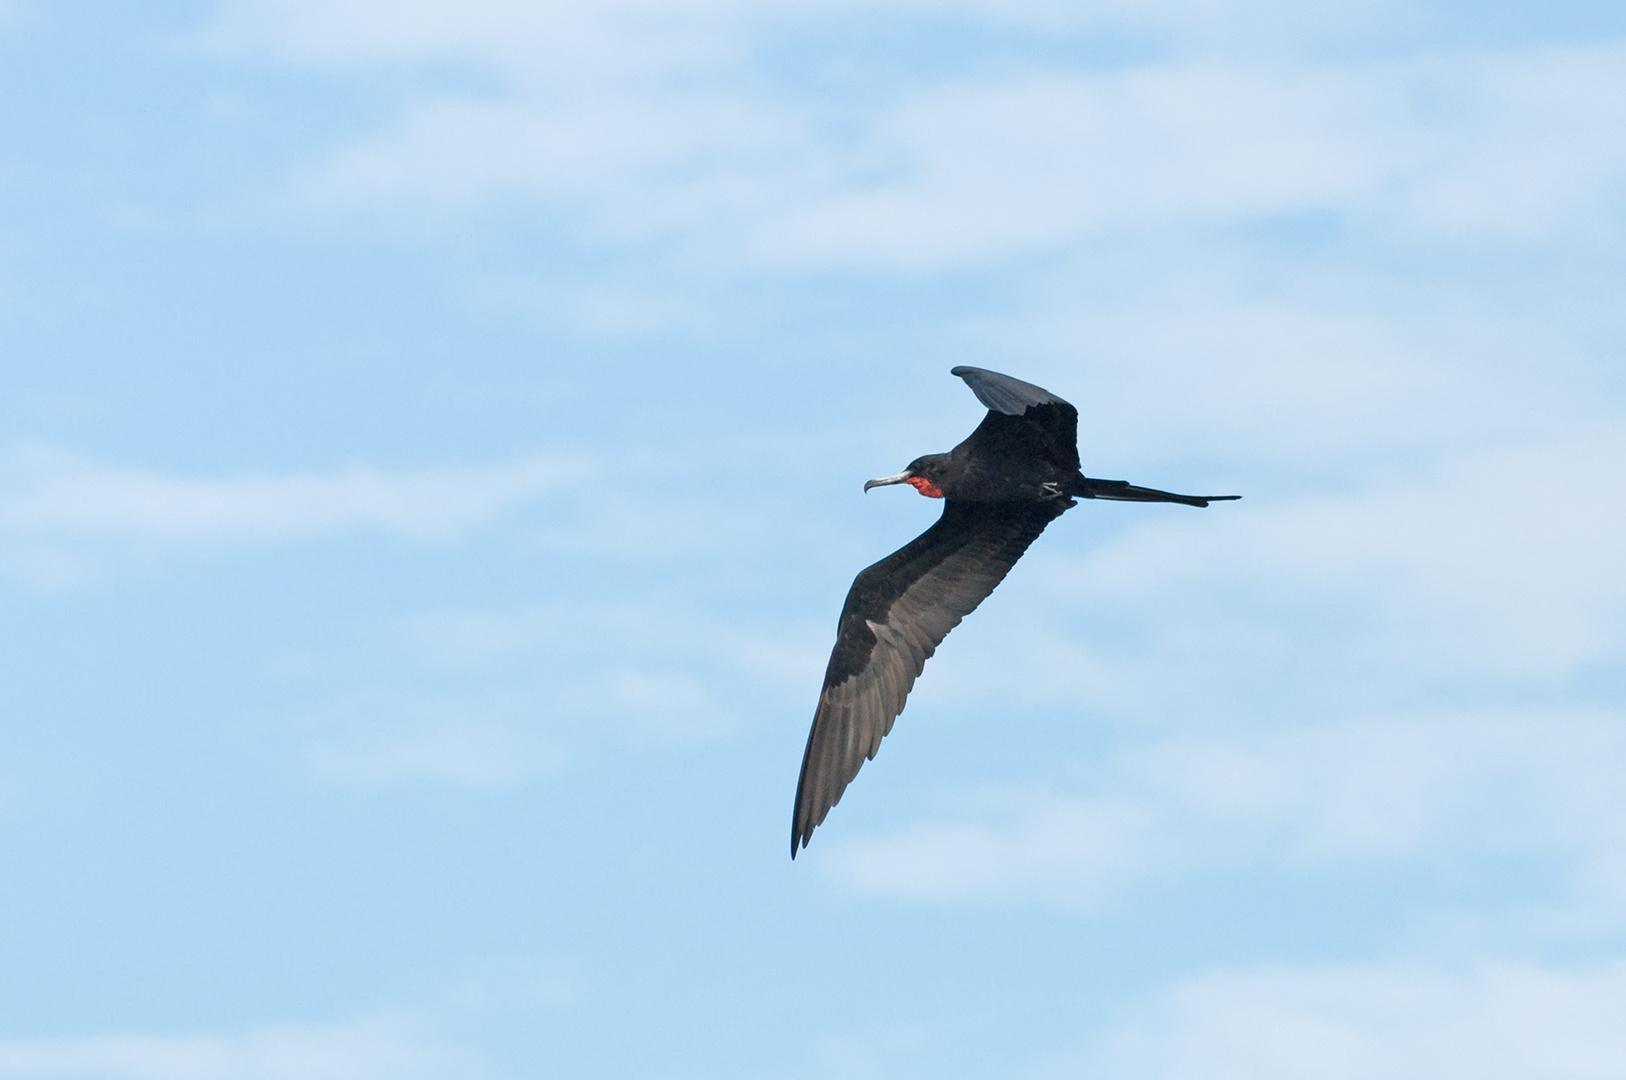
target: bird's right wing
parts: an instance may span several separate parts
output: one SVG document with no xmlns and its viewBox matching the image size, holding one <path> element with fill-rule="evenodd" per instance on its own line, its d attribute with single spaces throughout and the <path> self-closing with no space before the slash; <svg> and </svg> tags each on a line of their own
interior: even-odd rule
<svg viewBox="0 0 1626 1080">
<path fill-rule="evenodd" d="M 998 503 L 947 502 L 940 520 L 908 545 L 860 573 L 848 594 L 804 756 L 793 815 L 792 858 L 835 805 L 866 759 L 872 759 L 903 706 L 913 683 L 948 632 L 988 596 L 1049 522 L 1074 504 L 1067 498 L 1042 502 Z"/>
</svg>

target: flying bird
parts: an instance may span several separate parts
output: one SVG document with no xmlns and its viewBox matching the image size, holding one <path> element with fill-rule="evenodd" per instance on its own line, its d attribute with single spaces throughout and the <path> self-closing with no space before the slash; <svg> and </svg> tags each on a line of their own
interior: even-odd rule
<svg viewBox="0 0 1626 1080">
<path fill-rule="evenodd" d="M 963 379 L 989 412 L 972 434 L 950 452 L 919 457 L 900 473 L 866 482 L 863 489 L 906 483 L 928 498 L 944 499 L 943 514 L 926 532 L 857 576 L 846 598 L 803 759 L 793 815 L 791 853 L 793 860 L 891 729 L 917 676 L 948 632 L 985 599 L 1050 522 L 1075 505 L 1074 498 L 1177 503 L 1198 507 L 1240 496 L 1189 496 L 1081 475 L 1076 443 L 1077 411 L 1071 404 L 1032 384 L 985 369 L 957 365 L 950 373 Z"/>
</svg>

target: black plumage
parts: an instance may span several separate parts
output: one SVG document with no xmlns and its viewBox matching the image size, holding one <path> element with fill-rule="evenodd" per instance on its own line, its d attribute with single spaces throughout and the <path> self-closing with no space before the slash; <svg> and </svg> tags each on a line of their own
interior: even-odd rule
<svg viewBox="0 0 1626 1080">
<path fill-rule="evenodd" d="M 857 576 L 846 599 L 803 760 L 793 816 L 791 853 L 794 858 L 868 758 L 873 758 L 925 663 L 950 630 L 990 594 L 1045 527 L 1082 497 L 1132 501 L 1176 502 L 1199 507 L 1238 496 L 1190 496 L 1082 476 L 1076 446 L 1077 413 L 1073 406 L 1032 384 L 980 368 L 954 367 L 951 373 L 964 379 L 989 412 L 973 433 L 950 452 L 917 458 L 902 473 L 865 483 L 865 489 L 904 482 L 946 502 L 941 517 L 926 532 Z"/>
</svg>

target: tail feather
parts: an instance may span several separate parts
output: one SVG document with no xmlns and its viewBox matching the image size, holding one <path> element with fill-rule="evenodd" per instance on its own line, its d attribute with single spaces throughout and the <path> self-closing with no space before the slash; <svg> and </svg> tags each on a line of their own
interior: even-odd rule
<svg viewBox="0 0 1626 1080">
<path fill-rule="evenodd" d="M 1211 501 L 1224 501 L 1240 499 L 1238 495 L 1214 495 L 1200 496 L 1186 495 L 1132 485 L 1125 481 L 1101 480 L 1081 477 L 1080 490 L 1068 492 L 1080 497 L 1121 501 L 1158 502 L 1171 502 L 1198 507 L 1206 507 Z"/>
</svg>

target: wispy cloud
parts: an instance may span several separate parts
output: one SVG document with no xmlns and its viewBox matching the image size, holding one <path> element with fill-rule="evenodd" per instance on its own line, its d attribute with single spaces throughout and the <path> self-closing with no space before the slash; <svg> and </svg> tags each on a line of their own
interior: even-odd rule
<svg viewBox="0 0 1626 1080">
<path fill-rule="evenodd" d="M 541 705 L 539 700 L 515 700 L 499 695 L 414 694 L 397 692 L 345 697 L 299 716 L 296 723 L 305 740 L 305 762 L 313 773 L 330 782 L 367 789 L 436 786 L 488 789 L 508 788 L 558 772 L 565 760 L 563 752 L 536 730 L 542 719 L 528 714 L 527 705 Z"/>
<path fill-rule="evenodd" d="M 32 448 L 14 452 L 0 463 L 0 529 L 22 535 L 119 536 L 165 541 L 215 542 L 288 540 L 354 530 L 377 530 L 419 539 L 445 538 L 482 523 L 584 472 L 579 465 L 540 460 L 489 468 L 451 468 L 399 473 L 357 466 L 329 474 L 248 475 L 221 479 L 180 476 L 95 462 L 56 450 Z"/>
<path fill-rule="evenodd" d="M 367 625 L 343 641 L 330 641 L 321 649 L 290 650 L 267 659 L 263 673 L 296 703 L 260 713 L 261 724 L 301 768 L 325 781 L 362 790 L 441 789 L 510 790 L 552 778 L 574 764 L 601 754 L 681 752 L 725 740 L 763 717 L 748 706 L 762 694 L 815 684 L 822 655 L 805 655 L 763 636 L 746 637 L 730 624 L 696 613 L 684 601 L 650 598 L 640 605 L 620 608 L 565 602 L 519 611 L 471 610 L 426 612 L 387 626 Z"/>
<path fill-rule="evenodd" d="M 223 53 L 271 53 L 308 63 L 341 66 L 412 63 L 460 59 L 495 66 L 515 76 L 530 73 L 575 81 L 597 72 L 660 74 L 678 62 L 716 59 L 716 35 L 750 9 L 739 0 L 703 0 L 677 8 L 648 0 L 568 0 L 543 7 L 514 0 L 478 0 L 463 4 L 418 3 L 403 5 L 380 0 L 233 0 L 221 6 L 219 19 L 196 40 Z"/>
<path fill-rule="evenodd" d="M 211 49 L 232 53 L 269 53 L 311 64 L 342 66 L 461 60 L 489 64 L 516 76 L 546 72 L 575 80 L 592 71 L 658 75 L 675 66 L 709 64 L 741 57 L 743 46 L 755 38 L 804 32 L 821 24 L 839 23 L 852 31 L 865 15 L 1054 34 L 1129 29 L 1164 43 L 1270 43 L 1349 31 L 1404 14 L 1403 0 L 1356 0 L 1347 4 L 1306 6 L 1281 0 L 1112 0 L 1084 5 L 1058 0 L 942 0 L 819 0 L 790 9 L 740 0 L 701 0 L 678 7 L 649 0 L 567 0 L 543 8 L 517 0 L 484 0 L 462 4 L 395 4 L 381 0 L 227 0 L 216 22 L 196 39 Z"/>
<path fill-rule="evenodd" d="M 1129 892 L 1148 883 L 1241 871 L 1304 876 L 1336 867 L 1401 868 L 1449 850 L 1455 859 L 1557 859 L 1568 871 L 1553 881 L 1561 894 L 1541 917 L 1610 921 L 1626 891 L 1626 801 L 1613 778 L 1626 766 L 1626 734 L 1608 713 L 1539 713 L 1408 716 L 1277 732 L 1161 741 L 1119 751 L 1088 767 L 1095 780 L 1067 790 L 962 793 L 962 807 L 940 821 L 840 846 L 831 857 L 837 875 L 862 890 L 932 901 L 1041 903 L 1086 910 L 1118 902 Z"/>
<path fill-rule="evenodd" d="M 763 251 L 795 261 L 934 266 L 1063 246 L 1086 237 L 1163 233 L 1194 225 L 1230 225 L 1317 214 L 1334 216 L 1390 240 L 1491 243 L 1540 240 L 1561 232 L 1581 236 L 1619 227 L 1626 152 L 1605 136 L 1626 120 L 1626 83 L 1618 45 L 1517 54 L 1444 57 L 1304 70 L 1189 62 L 1097 74 L 1056 74 L 1003 83 L 968 83 L 932 88 L 881 114 L 860 140 L 861 156 L 842 159 L 834 147 L 827 150 L 845 190 L 827 190 L 761 224 Z M 880 183 L 861 180 L 864 161 L 890 162 Z"/>
<path fill-rule="evenodd" d="M 1222 972 L 1191 978 L 1139 1010 L 1081 1062 L 1043 1070 L 1044 1077 L 1135 1078 L 1139 1080 L 1355 1080 L 1379 1076 L 1396 1080 L 1426 1080 L 1449 1075 L 1501 1080 L 1603 1080 L 1617 1076 L 1626 1054 L 1626 1029 L 1618 1020 L 1626 1011 L 1626 965 L 1619 962 L 1576 971 L 1517 965 L 1478 965 L 1466 970 L 1444 970 L 1423 965 L 1260 969 Z"/>
<path fill-rule="evenodd" d="M 1381 660 L 1389 677 L 1406 670 L 1423 677 L 1470 674 L 1501 679 L 1561 676 L 1626 652 L 1626 568 L 1615 555 L 1613 539 L 1626 531 L 1625 434 L 1608 429 L 1547 442 L 1478 448 L 1445 458 L 1419 475 L 1398 476 L 1389 470 L 1361 492 L 1250 508 L 1202 526 L 1138 530 L 1079 562 L 1075 582 L 1096 596 L 1168 601 L 1209 581 L 1237 599 L 1232 610 L 1316 613 L 1343 610 L 1342 629 L 1369 660 Z"/>
<path fill-rule="evenodd" d="M 422 5 L 406 18 L 366 1 L 331 6 L 283 1 L 236 4 L 210 34 L 219 43 L 276 54 L 293 63 L 349 67 L 459 59 L 500 73 L 501 89 L 487 95 L 433 98 L 408 105 L 395 122 L 305 173 L 303 198 L 371 213 L 387 208 L 458 212 L 517 195 L 563 209 L 603 237 L 625 240 L 679 234 L 748 262 L 937 268 L 1063 247 L 1084 239 L 1323 214 L 1359 225 L 1367 234 L 1410 242 L 1520 243 L 1619 230 L 1626 150 L 1610 135 L 1626 124 L 1626 54 L 1618 43 L 1443 54 L 1312 67 L 1227 58 L 1228 27 L 1280 18 L 1282 4 L 1168 4 L 1135 13 L 1118 4 L 1081 14 L 1043 3 L 1003 12 L 975 3 L 951 11 L 896 4 L 901 18 L 1072 27 L 1117 23 L 1211 34 L 1209 45 L 1106 71 L 1055 65 L 1006 77 L 921 76 L 904 89 L 809 111 L 766 60 L 795 27 L 854 18 L 847 4 L 828 4 L 772 19 L 751 5 L 725 2 L 668 7 L 632 2 L 530 6 L 488 2 L 462 12 Z M 1357 24 L 1373 12 L 1350 9 Z"/>
<path fill-rule="evenodd" d="M 462 1054 L 431 1040 L 402 1021 L 384 1016 L 331 1027 L 269 1027 L 234 1036 L 169 1036 L 107 1035 L 78 1038 L 0 1041 L 0 1076 L 20 1080 L 256 1080 L 426 1080 L 481 1075 L 479 1066 Z"/>
</svg>

